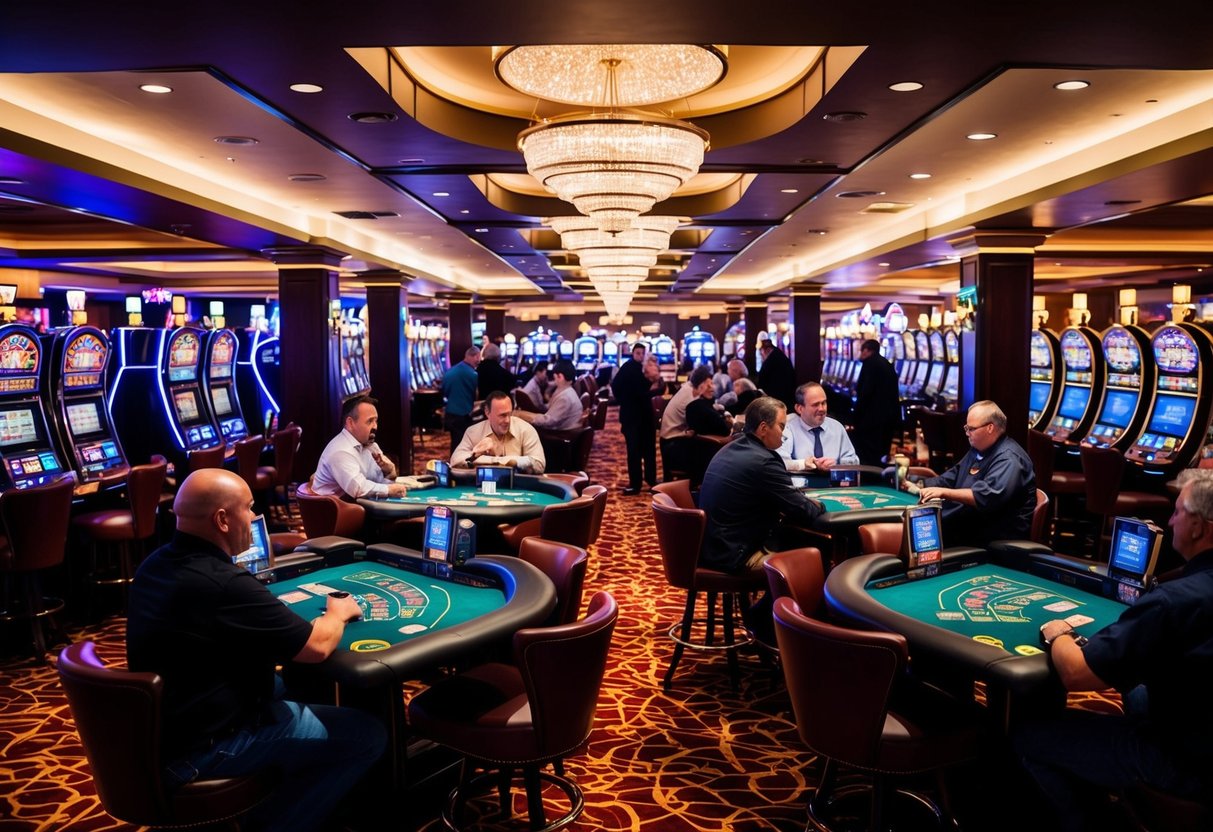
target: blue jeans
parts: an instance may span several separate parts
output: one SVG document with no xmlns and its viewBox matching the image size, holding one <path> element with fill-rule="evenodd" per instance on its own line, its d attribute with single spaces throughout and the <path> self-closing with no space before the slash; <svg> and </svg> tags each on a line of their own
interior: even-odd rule
<svg viewBox="0 0 1213 832">
<path fill-rule="evenodd" d="M 379 720 L 367 713 L 350 708 L 303 704 L 279 699 L 271 705 L 272 721 L 266 720 L 256 729 L 242 730 L 217 742 L 209 749 L 181 758 L 166 766 L 166 782 L 171 789 L 199 778 L 217 778 L 247 774 L 272 766 L 283 772 L 279 788 L 245 816 L 244 828 L 251 830 L 309 830 L 317 828 L 327 819 L 339 801 L 380 757 L 387 742 L 386 730 Z"/>
<path fill-rule="evenodd" d="M 1094 787 L 1105 793 L 1143 782 L 1165 792 L 1186 796 L 1198 796 L 1204 791 L 1201 780 L 1166 753 L 1142 717 L 1131 713 L 1123 716 L 1068 709 L 1059 715 L 1027 722 L 1019 727 L 1013 738 L 1015 749 L 1024 767 L 1035 780 L 1056 811 L 1058 828 L 1070 832 L 1096 828 L 1092 799 L 1100 794 Z M 1131 697 L 1126 697 L 1126 705 L 1131 709 Z"/>
</svg>

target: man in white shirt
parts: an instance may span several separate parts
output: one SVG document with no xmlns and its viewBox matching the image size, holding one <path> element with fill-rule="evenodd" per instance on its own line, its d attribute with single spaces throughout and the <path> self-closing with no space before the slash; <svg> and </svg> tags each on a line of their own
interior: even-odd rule
<svg viewBox="0 0 1213 832">
<path fill-rule="evenodd" d="M 465 467 L 477 465 L 512 465 L 522 472 L 543 474 L 546 464 L 546 458 L 537 433 L 531 425 L 515 416 L 512 401 L 507 393 L 496 391 L 484 402 L 485 420 L 474 424 L 468 428 L 450 460 L 451 467 Z"/>
<path fill-rule="evenodd" d="M 522 389 L 539 413 L 547 412 L 547 402 L 546 393 L 548 385 L 548 366 L 544 361 L 536 364 L 531 377 Z"/>
<path fill-rule="evenodd" d="M 514 415 L 534 426 L 554 431 L 573 430 L 582 426 L 581 418 L 583 410 L 580 398 L 573 386 L 576 374 L 575 368 L 571 361 L 563 359 L 556 362 L 552 370 L 552 374 L 556 387 L 545 413 L 533 413 L 520 410 Z"/>
<path fill-rule="evenodd" d="M 376 401 L 368 396 L 359 396 L 345 402 L 342 409 L 343 430 L 330 441 L 322 453 L 316 471 L 311 480 L 311 488 L 314 493 L 322 495 L 346 496 L 351 498 L 372 497 L 403 497 L 407 492 L 406 487 L 394 482 L 397 472 L 394 463 L 384 455 L 375 441 L 378 421 Z"/>
<path fill-rule="evenodd" d="M 686 419 L 686 409 L 689 404 L 702 394 L 706 385 L 711 384 L 712 378 L 711 370 L 705 365 L 701 365 L 693 370 L 688 380 L 674 395 L 667 404 L 663 413 L 659 435 L 662 440 L 670 440 L 686 436 L 689 430 Z"/>
<path fill-rule="evenodd" d="M 827 415 L 827 395 L 818 382 L 806 382 L 795 390 L 795 409 L 799 418 L 788 419 L 779 453 L 790 472 L 810 470 L 827 471 L 836 464 L 852 465 L 860 462 L 845 428 L 841 423 Z"/>
</svg>

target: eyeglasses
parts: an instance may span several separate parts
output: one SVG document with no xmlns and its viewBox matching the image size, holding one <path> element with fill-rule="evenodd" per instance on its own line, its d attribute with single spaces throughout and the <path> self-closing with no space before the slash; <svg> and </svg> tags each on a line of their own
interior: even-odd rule
<svg viewBox="0 0 1213 832">
<path fill-rule="evenodd" d="M 975 426 L 971 426 L 967 424 L 963 425 L 963 430 L 966 435 L 971 434 L 974 432 L 992 424 L 992 422 L 987 422 L 980 425 Z"/>
</svg>

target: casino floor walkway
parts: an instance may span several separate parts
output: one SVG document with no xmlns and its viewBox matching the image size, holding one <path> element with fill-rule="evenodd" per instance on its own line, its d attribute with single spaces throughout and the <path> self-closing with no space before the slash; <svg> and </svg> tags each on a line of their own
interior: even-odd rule
<svg viewBox="0 0 1213 832">
<path fill-rule="evenodd" d="M 612 489 L 601 537 L 591 554 L 586 597 L 596 588 L 610 589 L 622 609 L 588 750 L 568 760 L 567 769 L 585 790 L 587 808 L 574 829 L 646 832 L 746 832 L 804 829 L 806 789 L 815 785 L 821 767 L 800 744 L 782 683 L 752 657 L 746 659 L 741 692 L 730 692 L 725 661 L 689 656 L 680 666 L 674 690 L 665 695 L 659 684 L 671 651 L 664 631 L 681 615 L 682 597 L 665 586 L 647 496 L 620 497 L 626 475 L 622 440 L 613 410 L 606 428 L 596 436 L 590 474 Z M 53 667 L 36 667 L 8 656 L 0 660 L 0 832 L 23 830 L 134 830 L 111 819 L 100 809 Z M 955 794 L 966 830 L 1033 829 L 1022 786 L 978 766 L 959 773 Z M 95 626 L 72 628 L 72 639 L 95 638 L 107 662 L 124 662 L 123 619 L 112 617 Z M 1093 709 L 1116 708 L 1116 700 L 1094 694 L 1081 703 Z M 421 460 L 447 448 L 444 436 L 419 447 Z M 442 828 L 439 820 L 424 825 L 426 832 Z"/>
</svg>

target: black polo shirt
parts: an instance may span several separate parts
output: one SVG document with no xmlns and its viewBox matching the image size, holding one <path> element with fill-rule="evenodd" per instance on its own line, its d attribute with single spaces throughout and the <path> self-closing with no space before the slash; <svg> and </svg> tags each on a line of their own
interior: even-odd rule
<svg viewBox="0 0 1213 832">
<path fill-rule="evenodd" d="M 164 682 L 164 718 L 163 749 L 168 760 L 209 744 L 212 737 L 227 735 L 246 725 L 255 724 L 272 697 L 275 667 L 292 659 L 307 644 L 312 625 L 279 601 L 245 569 L 232 563 L 230 556 L 203 539 L 178 532 L 169 544 L 158 549 L 140 565 L 131 588 L 127 626 L 127 654 L 130 670 L 158 672 Z"/>
</svg>

